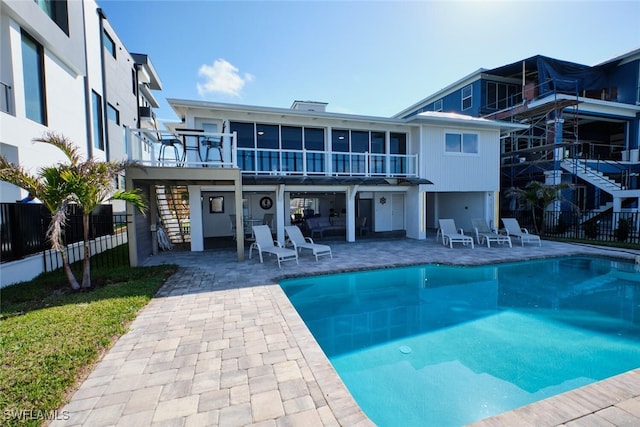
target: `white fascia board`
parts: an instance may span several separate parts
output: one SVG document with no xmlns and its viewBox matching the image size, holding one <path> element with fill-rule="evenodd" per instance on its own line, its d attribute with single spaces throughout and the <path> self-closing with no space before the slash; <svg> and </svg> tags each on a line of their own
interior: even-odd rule
<svg viewBox="0 0 640 427">
<path fill-rule="evenodd" d="M 157 100 L 147 86 L 148 85 L 140 85 L 140 91 L 149 104 L 154 108 L 159 108 L 159 104 Z"/>
<path fill-rule="evenodd" d="M 559 94 L 555 95 L 552 95 L 533 101 L 527 105 L 530 109 L 547 104 L 552 104 L 560 100 L 578 101 L 578 114 L 581 112 L 587 112 L 633 118 L 640 112 L 640 106 L 609 101 L 604 101 L 591 98 L 579 97 L 563 94 Z"/>
<path fill-rule="evenodd" d="M 422 106 L 438 100 L 452 92 L 459 90 L 468 85 L 480 79 L 482 75 L 487 69 L 481 68 L 466 76 L 425 98 L 399 112 L 392 116 L 394 118 L 398 118 Z"/>
<path fill-rule="evenodd" d="M 637 48 L 621 54 L 609 59 L 603 61 L 594 65 L 594 66 L 598 66 L 607 64 L 611 62 L 622 61 L 621 64 L 627 63 L 635 60 L 640 59 L 640 48 Z"/>
<path fill-rule="evenodd" d="M 432 112 L 423 112 L 411 117 L 409 121 L 416 121 L 422 124 L 445 125 L 453 126 L 454 125 L 465 125 L 484 128 L 498 129 L 502 131 L 517 131 L 526 129 L 530 126 L 521 124 L 502 121 L 485 119 L 456 113 Z"/>
<path fill-rule="evenodd" d="M 204 101 L 175 99 L 171 98 L 166 100 L 179 117 L 194 115 L 191 111 L 199 109 L 207 111 L 220 111 L 272 115 L 276 115 L 282 117 L 294 117 L 317 118 L 332 120 L 338 120 L 356 122 L 363 122 L 381 124 L 407 126 L 408 120 L 373 116 L 356 115 L 340 113 L 296 110 L 285 108 L 253 106 L 247 105 L 219 103 Z"/>
</svg>

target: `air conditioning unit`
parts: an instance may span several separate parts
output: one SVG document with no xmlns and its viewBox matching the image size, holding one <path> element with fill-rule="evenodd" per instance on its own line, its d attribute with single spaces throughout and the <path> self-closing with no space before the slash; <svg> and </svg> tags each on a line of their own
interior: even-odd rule
<svg viewBox="0 0 640 427">
<path fill-rule="evenodd" d="M 155 116 L 154 115 L 152 108 L 147 106 L 148 107 L 139 107 L 139 115 L 141 119 L 151 119 Z"/>
</svg>

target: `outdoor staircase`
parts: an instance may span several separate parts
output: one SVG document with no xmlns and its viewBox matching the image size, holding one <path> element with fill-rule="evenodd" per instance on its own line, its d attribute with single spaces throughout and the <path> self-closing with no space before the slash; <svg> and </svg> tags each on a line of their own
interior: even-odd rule
<svg viewBox="0 0 640 427">
<path fill-rule="evenodd" d="M 172 186 L 156 185 L 156 195 L 157 205 L 160 222 L 172 244 L 177 244 L 190 242 L 190 221 L 188 190 L 186 186 Z"/>
<path fill-rule="evenodd" d="M 583 224 L 591 219 L 596 217 L 605 212 L 613 208 L 613 202 L 607 202 L 607 203 L 589 211 L 584 214 L 580 219 L 579 224 Z"/>
<path fill-rule="evenodd" d="M 578 177 L 613 196 L 618 196 L 619 192 L 626 190 L 623 185 L 605 175 L 601 172 L 587 166 L 585 161 L 581 161 L 576 159 L 566 159 L 561 162 L 561 167 L 565 170 L 571 173 L 575 173 Z"/>
</svg>

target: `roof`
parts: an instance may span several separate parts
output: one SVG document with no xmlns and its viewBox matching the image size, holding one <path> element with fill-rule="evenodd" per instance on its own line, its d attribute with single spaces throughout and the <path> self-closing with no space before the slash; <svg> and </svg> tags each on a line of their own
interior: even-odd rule
<svg viewBox="0 0 640 427">
<path fill-rule="evenodd" d="M 426 111 L 411 117 L 407 120 L 414 121 L 442 124 L 457 124 L 459 125 L 463 123 L 480 127 L 491 128 L 498 128 L 502 131 L 514 131 L 526 129 L 530 126 L 526 125 L 470 116 L 462 114 L 449 112 L 440 112 Z"/>
<path fill-rule="evenodd" d="M 412 186 L 422 184 L 434 184 L 427 179 L 417 178 L 408 178 L 400 177 L 394 178 L 372 177 L 337 176 L 318 176 L 284 175 L 242 175 L 242 185 L 271 185 L 275 184 L 298 185 L 304 184 L 305 185 L 408 185 Z"/>
</svg>

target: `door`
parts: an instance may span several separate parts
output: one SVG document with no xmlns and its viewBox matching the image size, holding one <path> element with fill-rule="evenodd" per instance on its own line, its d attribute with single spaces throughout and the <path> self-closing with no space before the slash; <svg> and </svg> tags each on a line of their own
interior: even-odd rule
<svg viewBox="0 0 640 427">
<path fill-rule="evenodd" d="M 363 217 L 367 217 L 367 230 L 374 231 L 373 218 L 373 208 L 371 199 L 358 199 L 357 209 L 356 216 L 358 218 Z M 359 230 L 356 229 L 356 233 L 359 233 Z"/>
<path fill-rule="evenodd" d="M 392 230 L 405 230 L 404 213 L 404 194 L 392 194 Z"/>
</svg>

